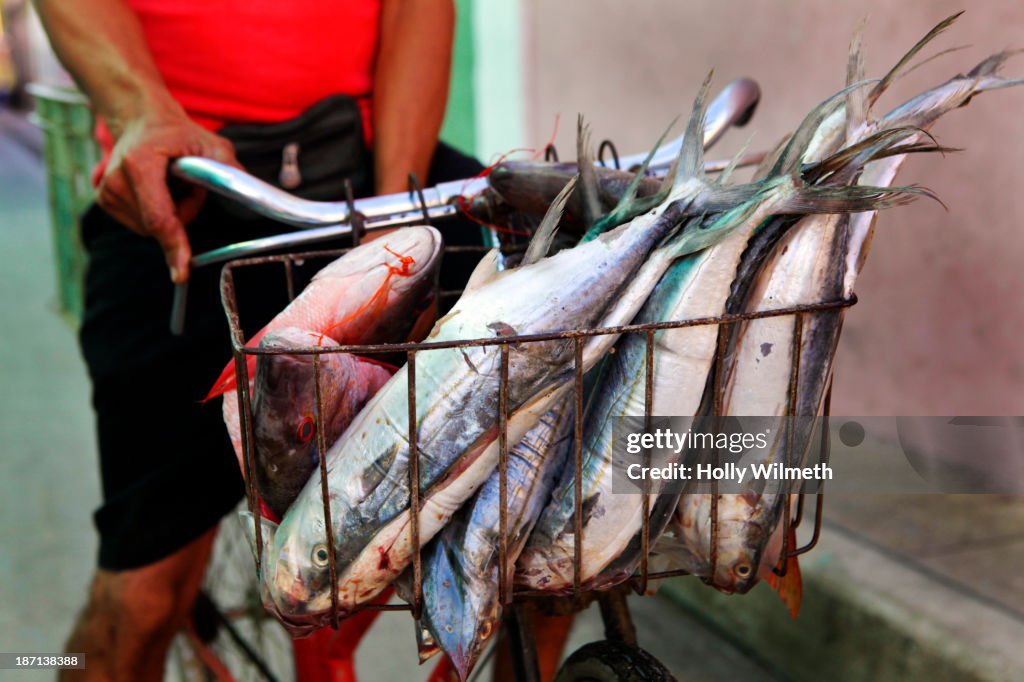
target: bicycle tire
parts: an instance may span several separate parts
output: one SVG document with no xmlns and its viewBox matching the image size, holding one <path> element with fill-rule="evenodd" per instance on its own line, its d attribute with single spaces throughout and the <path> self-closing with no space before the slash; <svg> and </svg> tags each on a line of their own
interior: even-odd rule
<svg viewBox="0 0 1024 682">
<path fill-rule="evenodd" d="M 677 682 L 671 672 L 652 655 L 644 650 L 621 642 L 606 640 L 585 645 L 573 653 L 563 664 L 556 675 L 555 682 Z"/>
<path fill-rule="evenodd" d="M 222 521 L 191 623 L 197 636 L 226 667 L 237 682 L 291 682 L 295 677 L 291 635 L 262 607 L 252 552 L 243 528 L 233 512 Z M 166 679 L 175 682 L 212 682 L 218 679 L 202 661 L 195 647 L 186 635 L 177 636 L 169 654 Z"/>
</svg>

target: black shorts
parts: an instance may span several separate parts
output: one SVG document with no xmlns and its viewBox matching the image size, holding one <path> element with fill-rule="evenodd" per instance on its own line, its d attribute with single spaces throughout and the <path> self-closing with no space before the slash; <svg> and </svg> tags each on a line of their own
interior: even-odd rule
<svg viewBox="0 0 1024 682">
<path fill-rule="evenodd" d="M 104 503 L 93 515 L 100 537 L 99 566 L 112 571 L 141 567 L 170 555 L 212 528 L 244 496 L 243 481 L 222 418 L 221 401 L 200 402 L 231 356 L 228 329 L 219 294 L 219 267 L 195 269 L 190 280 L 185 335 L 171 336 L 168 324 L 173 291 L 163 255 L 155 241 L 133 234 L 94 205 L 82 220 L 82 238 L 90 259 L 85 284 L 85 311 L 80 332 L 81 347 L 92 382 Z M 287 228 L 266 219 L 242 218 L 222 200 L 210 197 L 198 218 L 188 227 L 194 254 L 237 241 L 280 233 Z M 245 290 L 243 320 L 262 325 L 288 304 L 282 278 L 251 277 L 237 282 L 239 292 Z M 474 160 L 442 145 L 435 155 L 428 184 L 474 176 L 483 168 Z M 438 223 L 447 244 L 481 244 L 480 227 L 464 219 Z M 480 255 L 444 259 L 442 287 L 461 288 Z"/>
</svg>

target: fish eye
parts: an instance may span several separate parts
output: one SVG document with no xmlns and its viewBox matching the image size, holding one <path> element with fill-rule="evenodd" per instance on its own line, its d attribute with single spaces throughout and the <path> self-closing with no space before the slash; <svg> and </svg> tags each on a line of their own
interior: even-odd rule
<svg viewBox="0 0 1024 682">
<path fill-rule="evenodd" d="M 480 634 L 481 640 L 487 640 L 490 636 L 492 632 L 492 624 L 490 620 L 486 620 L 483 625 Z"/>
<path fill-rule="evenodd" d="M 733 570 L 736 575 L 741 578 L 747 578 L 751 573 L 752 567 L 746 563 L 742 563 L 735 566 Z"/>
<path fill-rule="evenodd" d="M 329 562 L 329 552 L 327 546 L 324 544 L 318 544 L 313 549 L 311 559 L 314 565 L 319 568 L 322 568 L 327 566 Z"/>
<path fill-rule="evenodd" d="M 296 430 L 295 437 L 297 442 L 304 445 L 312 439 L 316 431 L 316 425 L 314 419 L 310 416 L 306 416 L 300 422 Z"/>
</svg>

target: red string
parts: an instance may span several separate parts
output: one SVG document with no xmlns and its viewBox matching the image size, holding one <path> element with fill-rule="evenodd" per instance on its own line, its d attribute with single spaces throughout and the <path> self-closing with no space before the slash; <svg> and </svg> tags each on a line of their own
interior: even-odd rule
<svg viewBox="0 0 1024 682">
<path fill-rule="evenodd" d="M 556 138 L 560 121 L 560 113 L 556 113 L 553 131 L 546 145 L 540 151 L 535 153 L 534 160 L 538 159 L 546 152 L 547 148 L 553 146 L 555 138 Z"/>
<path fill-rule="evenodd" d="M 464 187 L 474 180 L 489 176 L 491 172 L 511 155 L 519 152 L 532 153 L 531 160 L 536 160 L 542 157 L 546 149 L 553 144 L 557 134 L 560 121 L 560 112 L 555 115 L 554 128 L 547 144 L 539 150 L 535 148 L 515 148 L 498 156 L 497 160 L 487 166 L 477 175 L 467 181 Z M 503 227 L 495 225 L 474 216 L 469 209 L 469 204 L 483 193 L 479 193 L 467 199 L 464 194 L 460 194 L 458 201 L 459 209 L 466 218 L 475 223 L 501 233 L 519 236 L 531 236 L 529 231 Z"/>
<path fill-rule="evenodd" d="M 501 233 L 523 236 L 530 236 L 529 232 L 495 225 L 474 216 L 469 209 L 470 203 L 482 194 L 482 192 L 467 198 L 462 192 L 458 198 L 459 209 L 465 217 L 475 223 Z M 537 151 L 532 148 L 516 148 L 500 155 L 496 161 L 485 167 L 482 171 L 472 178 L 466 180 L 465 187 L 474 180 L 486 177 L 499 165 L 513 154 L 521 152 L 531 153 Z"/>
<path fill-rule="evenodd" d="M 329 326 L 319 334 L 317 345 L 321 346 L 325 336 L 338 327 L 347 323 L 365 312 L 382 297 L 386 298 L 389 283 L 394 275 L 407 277 L 412 275 L 409 269 L 415 262 L 414 257 L 399 254 L 392 250 L 385 244 L 384 249 L 389 253 L 397 257 L 401 263 L 400 267 L 385 263 L 388 273 L 381 285 L 369 300 L 359 308 L 340 320 Z"/>
</svg>

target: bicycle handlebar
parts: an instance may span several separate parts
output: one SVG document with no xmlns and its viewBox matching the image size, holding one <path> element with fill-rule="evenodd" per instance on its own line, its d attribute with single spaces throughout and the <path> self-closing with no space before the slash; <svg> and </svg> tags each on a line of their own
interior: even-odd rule
<svg viewBox="0 0 1024 682">
<path fill-rule="evenodd" d="M 458 212 L 458 199 L 478 194 L 488 187 L 487 178 L 473 178 L 442 183 L 422 190 L 422 199 L 411 191 L 356 200 L 351 207 L 348 202 L 317 202 L 296 197 L 237 168 L 203 157 L 188 156 L 174 160 L 170 170 L 173 175 L 231 199 L 263 216 L 304 229 L 264 238 L 236 243 L 194 256 L 190 262 L 193 268 L 274 250 L 308 245 L 352 234 L 352 208 L 362 217 L 367 231 L 421 222 L 425 212 L 430 219 L 445 218 Z M 760 89 L 755 81 L 743 77 L 728 83 L 707 108 L 703 146 L 708 150 L 732 126 L 742 126 L 749 120 L 760 99 Z M 656 149 L 650 164 L 652 173 L 666 172 L 678 154 L 683 140 L 680 136 Z M 179 335 L 183 329 L 186 285 L 176 286 L 171 319 L 172 332 Z M 639 166 L 648 154 L 641 153 L 621 158 L 619 164 L 623 169 Z M 724 168 L 725 162 L 712 162 L 705 165 L 709 171 Z M 751 155 L 741 163 L 755 163 L 764 155 Z"/>
</svg>

